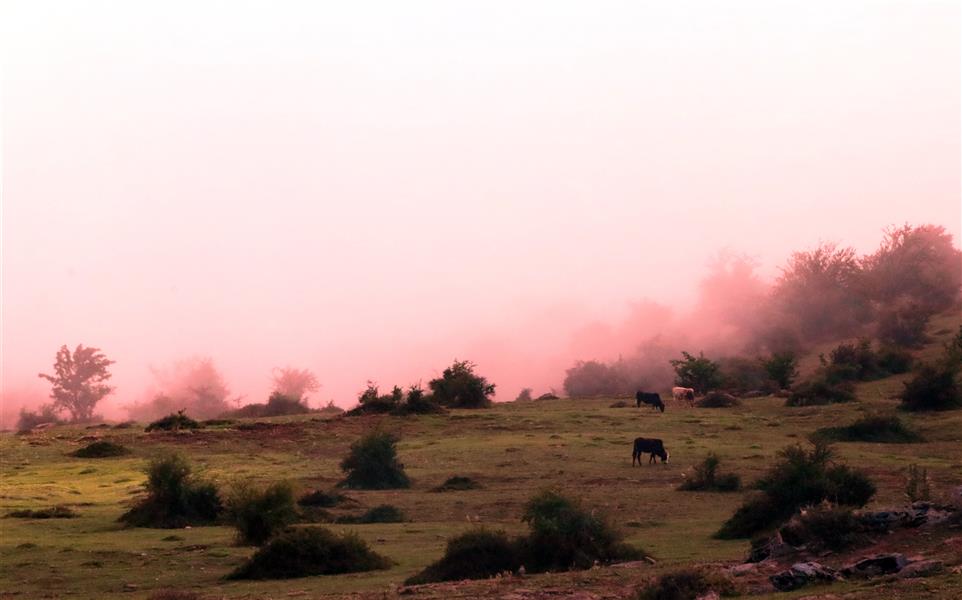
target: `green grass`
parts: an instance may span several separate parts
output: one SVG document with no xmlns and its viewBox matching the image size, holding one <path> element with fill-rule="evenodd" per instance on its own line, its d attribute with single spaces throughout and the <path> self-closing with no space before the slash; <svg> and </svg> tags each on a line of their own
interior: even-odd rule
<svg viewBox="0 0 962 600">
<path fill-rule="evenodd" d="M 553 485 L 608 515 L 626 534 L 628 540 L 658 559 L 658 568 L 633 572 L 638 582 L 659 570 L 683 567 L 693 562 L 739 560 L 746 554 L 747 542 L 714 540 L 711 536 L 741 502 L 743 495 L 675 491 L 686 473 L 710 451 L 719 455 L 726 472 L 738 473 L 747 486 L 766 470 L 779 448 L 804 440 L 818 429 L 850 423 L 867 414 L 892 414 L 904 375 L 858 385 L 856 403 L 790 409 L 781 398 L 763 397 L 723 411 L 672 406 L 665 412 L 609 407 L 613 398 L 499 405 L 485 411 L 453 410 L 450 415 L 378 416 L 329 420 L 310 415 L 265 419 L 279 426 L 272 431 L 209 429 L 188 433 L 145 433 L 138 429 L 103 430 L 103 438 L 127 446 L 133 453 L 104 461 L 69 457 L 85 431 L 65 426 L 26 436 L 0 434 L 0 513 L 62 505 L 77 509 L 74 519 L 0 519 L 0 594 L 19 591 L 20 597 L 139 598 L 164 588 L 199 590 L 213 597 L 283 597 L 293 590 L 312 596 L 338 593 L 379 592 L 398 584 L 441 556 L 447 538 L 481 524 L 513 535 L 527 531 L 520 519 L 524 503 L 539 490 Z M 242 477 L 258 484 L 290 479 L 301 491 L 332 488 L 343 476 L 338 466 L 352 442 L 379 423 L 384 430 L 402 433 L 397 453 L 413 483 L 411 489 L 350 492 L 360 504 L 330 509 L 335 516 L 357 513 L 385 503 L 399 507 L 410 521 L 401 523 L 330 525 L 334 532 L 355 531 L 375 550 L 396 562 L 388 571 L 306 578 L 295 581 L 229 582 L 222 579 L 251 555 L 252 549 L 235 545 L 233 528 L 217 526 L 175 530 L 127 529 L 116 521 L 142 489 L 146 460 L 172 448 L 188 454 L 198 476 L 224 486 Z M 866 470 L 880 487 L 873 507 L 903 503 L 903 471 L 911 462 L 927 468 L 936 494 L 962 479 L 962 411 L 904 417 L 926 440 L 909 447 L 857 442 L 836 445 L 843 462 Z M 672 458 L 668 464 L 631 468 L 631 441 L 638 436 L 663 438 Z M 614 571 L 602 569 L 577 575 L 541 575 L 526 579 L 525 588 L 561 581 L 591 582 Z M 454 473 L 469 473 L 485 486 L 442 495 L 432 491 Z M 833 587 L 831 593 L 854 591 L 871 596 L 871 587 L 856 582 Z M 930 329 L 957 328 L 959 317 L 939 317 Z M 936 355 L 943 340 L 936 340 L 918 353 Z M 137 585 L 139 596 L 123 590 L 127 583 Z M 183 540 L 163 541 L 174 533 Z"/>
</svg>

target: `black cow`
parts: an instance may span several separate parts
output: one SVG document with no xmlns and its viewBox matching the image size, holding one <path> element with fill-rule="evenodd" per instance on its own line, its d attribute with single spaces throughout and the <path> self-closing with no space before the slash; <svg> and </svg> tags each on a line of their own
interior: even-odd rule
<svg viewBox="0 0 962 600">
<path fill-rule="evenodd" d="M 658 393 L 654 393 L 639 391 L 636 392 L 636 407 L 641 407 L 642 403 L 647 404 L 659 409 L 661 412 L 665 412 L 665 405 Z"/>
<path fill-rule="evenodd" d="M 637 463 L 640 467 L 641 463 L 641 456 L 644 452 L 650 454 L 649 464 L 653 463 L 656 455 L 661 458 L 662 463 L 667 463 L 670 455 L 665 448 L 661 439 L 635 438 L 634 443 L 632 457 L 632 467 Z"/>
</svg>

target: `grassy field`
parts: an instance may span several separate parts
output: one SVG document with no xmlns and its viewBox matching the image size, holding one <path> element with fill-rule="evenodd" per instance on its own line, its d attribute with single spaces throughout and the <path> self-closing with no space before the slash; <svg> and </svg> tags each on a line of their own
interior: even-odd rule
<svg viewBox="0 0 962 600">
<path fill-rule="evenodd" d="M 770 397 L 747 400 L 737 409 L 700 409 L 671 405 L 664 414 L 649 409 L 609 408 L 614 399 L 569 400 L 500 404 L 489 410 L 455 411 L 446 416 L 268 419 L 259 430 L 211 429 L 190 433 L 143 433 L 143 429 L 54 428 L 31 435 L 0 435 L 0 512 L 65 504 L 79 512 L 79 518 L 55 520 L 0 519 L 0 598 L 144 598 L 160 588 L 197 590 L 218 598 L 302 597 L 369 592 L 378 597 L 441 555 L 446 538 L 479 523 L 513 532 L 524 531 L 520 516 L 525 500 L 542 487 L 555 487 L 605 514 L 637 545 L 659 561 L 656 566 L 631 570 L 607 568 L 582 573 L 526 577 L 524 587 L 609 585 L 624 590 L 658 572 L 691 562 L 736 561 L 746 555 L 747 542 L 714 540 L 711 535 L 742 500 L 742 494 L 676 492 L 686 473 L 711 450 L 721 456 L 723 469 L 736 472 L 749 482 L 762 473 L 782 446 L 803 441 L 817 428 L 849 423 L 865 413 L 894 412 L 903 376 L 859 385 L 859 402 L 825 407 L 785 408 L 783 399 Z M 116 520 L 141 489 L 147 459 L 172 448 L 185 453 L 201 475 L 223 485 L 242 479 L 266 482 L 289 478 L 302 489 L 331 488 L 341 477 L 338 466 L 350 443 L 376 426 L 402 435 L 398 453 L 414 483 L 409 490 L 349 492 L 364 508 L 387 502 L 403 509 L 410 523 L 332 526 L 332 530 L 355 530 L 378 551 L 397 562 L 390 571 L 270 582 L 225 582 L 223 577 L 253 552 L 234 543 L 233 529 L 215 526 L 173 530 L 123 528 Z M 903 503 L 903 473 L 911 462 L 928 468 L 937 492 L 962 483 L 962 412 L 902 416 L 928 440 L 911 446 L 861 443 L 837 444 L 841 459 L 867 471 L 880 487 L 873 507 Z M 638 436 L 663 438 L 672 456 L 669 465 L 631 467 L 631 440 Z M 103 459 L 79 459 L 67 455 L 94 437 L 112 439 L 133 449 L 131 456 Z M 932 357 L 961 321 L 953 315 L 933 323 L 934 342 L 920 354 Z M 481 483 L 482 489 L 439 493 L 431 490 L 452 475 L 470 476 Z M 950 574 L 931 580 L 937 597 L 962 597 L 962 576 Z M 839 584 L 830 590 L 877 596 L 868 584 Z M 933 597 L 919 586 L 898 593 L 903 597 Z"/>
</svg>

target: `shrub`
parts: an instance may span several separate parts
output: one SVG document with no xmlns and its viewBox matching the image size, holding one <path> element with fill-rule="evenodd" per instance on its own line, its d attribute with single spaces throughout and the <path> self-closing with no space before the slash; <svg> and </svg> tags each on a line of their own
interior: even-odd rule
<svg viewBox="0 0 962 600">
<path fill-rule="evenodd" d="M 885 373 L 893 375 L 907 372 L 911 369 L 914 359 L 911 353 L 903 349 L 888 346 L 879 350 L 878 355 L 878 364 L 881 370 Z"/>
<path fill-rule="evenodd" d="M 921 435 L 910 429 L 896 416 L 866 416 L 849 425 L 842 427 L 823 428 L 816 431 L 813 437 L 831 441 L 852 442 L 897 443 L 914 443 L 924 441 Z"/>
<path fill-rule="evenodd" d="M 762 362 L 756 359 L 741 357 L 729 357 L 718 360 L 721 374 L 721 388 L 739 393 L 756 390 L 774 391 L 778 389 L 777 385 L 772 381 Z"/>
<path fill-rule="evenodd" d="M 908 468 L 905 486 L 905 492 L 906 496 L 911 502 L 922 501 L 927 501 L 931 499 L 931 489 L 926 468 L 919 468 L 916 464 L 911 464 Z"/>
<path fill-rule="evenodd" d="M 956 409 L 962 407 L 962 391 L 959 384 L 958 377 L 959 367 L 944 362 L 940 364 L 925 364 L 920 367 L 913 378 L 904 384 L 904 388 L 901 395 L 901 405 L 903 409 L 913 411 L 939 411 Z"/>
<path fill-rule="evenodd" d="M 431 564 L 422 571 L 406 580 L 404 584 L 409 585 L 447 581 L 488 578 L 506 571 L 514 572 L 522 565 L 517 543 L 510 540 L 503 531 L 490 531 L 482 528 L 478 528 L 449 539 L 444 554 L 441 559 Z"/>
<path fill-rule="evenodd" d="M 740 405 L 740 401 L 734 396 L 724 392 L 715 391 L 710 392 L 697 402 L 697 406 L 704 408 L 726 408 Z"/>
<path fill-rule="evenodd" d="M 693 475 L 682 483 L 678 490 L 687 491 L 715 491 L 724 492 L 735 491 L 740 488 L 740 478 L 735 474 L 719 474 L 720 458 L 711 452 L 702 463 L 695 466 Z"/>
<path fill-rule="evenodd" d="M 687 352 L 682 352 L 683 358 L 669 361 L 676 373 L 675 383 L 679 386 L 693 388 L 697 394 L 704 394 L 711 390 L 718 388 L 722 382 L 720 367 L 717 363 L 705 357 L 702 352 L 697 358 Z"/>
<path fill-rule="evenodd" d="M 398 415 L 415 414 L 426 414 L 443 413 L 447 411 L 439 404 L 435 400 L 432 395 L 426 395 L 422 389 L 417 385 L 409 386 L 404 402 L 396 406 L 393 413 Z"/>
<path fill-rule="evenodd" d="M 748 537 L 788 518 L 801 507 L 815 505 L 827 500 L 836 504 L 859 507 L 864 506 L 875 493 L 875 486 L 863 473 L 833 462 L 830 448 L 823 442 L 815 441 L 810 452 L 798 445 L 785 447 L 778 454 L 779 459 L 753 487 L 762 493 L 748 499 L 722 527 L 715 536 L 724 539 Z"/>
<path fill-rule="evenodd" d="M 319 527 L 303 527 L 288 530 L 276 536 L 263 546 L 244 564 L 229 575 L 227 579 L 281 579 L 369 571 L 390 568 L 391 561 L 371 550 L 361 538 L 352 533 L 337 535 L 327 529 Z"/>
<path fill-rule="evenodd" d="M 526 504 L 522 520 L 528 524 L 530 532 L 522 544 L 525 566 L 532 571 L 583 569 L 591 567 L 595 561 L 606 563 L 617 560 L 639 558 L 642 554 L 632 547 L 622 543 L 622 538 L 608 523 L 557 492 L 548 490 L 536 495 Z"/>
<path fill-rule="evenodd" d="M 441 377 L 430 381 L 429 385 L 435 401 L 443 406 L 455 408 L 485 408 L 491 405 L 490 396 L 494 395 L 496 386 L 474 372 L 476 365 L 468 361 L 459 361 L 455 360 L 453 364 L 444 370 Z"/>
<path fill-rule="evenodd" d="M 791 387 L 798 375 L 797 359 L 794 353 L 790 352 L 777 352 L 772 354 L 769 358 L 762 360 L 762 365 L 770 379 L 776 383 L 780 389 L 787 389 Z"/>
<path fill-rule="evenodd" d="M 341 463 L 341 468 L 347 475 L 339 485 L 343 487 L 362 489 L 387 489 L 406 488 L 410 486 L 410 481 L 396 455 L 396 446 L 398 438 L 386 432 L 374 431 L 352 444 L 348 455 Z"/>
<path fill-rule="evenodd" d="M 350 499 L 346 496 L 336 492 L 326 492 L 319 490 L 314 490 L 303 495 L 298 499 L 297 504 L 301 506 L 320 507 L 324 508 L 333 507 Z"/>
<path fill-rule="evenodd" d="M 17 432 L 27 432 L 40 425 L 49 424 L 57 425 L 65 423 L 58 415 L 56 410 L 50 403 L 39 407 L 38 411 L 28 411 L 24 408 L 21 408 L 17 424 Z"/>
<path fill-rule="evenodd" d="M 222 510 L 222 505 L 216 488 L 213 484 L 199 481 L 191 477 L 191 469 L 184 457 L 178 454 L 171 454 L 151 460 L 147 468 L 148 481 L 146 485 L 147 496 L 141 501 L 120 517 L 120 521 L 136 527 L 178 528 L 188 525 L 209 524 L 215 521 Z"/>
<path fill-rule="evenodd" d="M 155 421 L 150 423 L 144 430 L 148 432 L 157 430 L 172 431 L 177 431 L 181 429 L 197 429 L 201 427 L 200 423 L 187 416 L 182 409 L 176 413 L 172 413 Z"/>
<path fill-rule="evenodd" d="M 731 581 L 722 575 L 695 568 L 688 568 L 659 576 L 654 582 L 640 590 L 636 596 L 636 600 L 694 600 L 701 597 L 708 597 L 711 592 L 724 596 L 736 595 L 736 590 L 734 585 Z"/>
<path fill-rule="evenodd" d="M 100 458 L 122 456 L 130 453 L 129 449 L 119 444 L 105 440 L 99 440 L 92 443 L 71 453 L 72 456 L 82 458 Z"/>
<path fill-rule="evenodd" d="M 866 535 L 862 531 L 860 525 L 851 508 L 824 503 L 818 506 L 802 510 L 791 518 L 779 531 L 784 541 L 793 546 L 806 546 L 808 550 L 815 552 L 830 551 L 837 552 L 869 542 Z"/>
<path fill-rule="evenodd" d="M 532 388 L 523 388 L 518 394 L 514 402 L 530 402 L 533 398 L 533 392 Z"/>
<path fill-rule="evenodd" d="M 256 488 L 247 483 L 241 483 L 235 486 L 227 500 L 227 511 L 230 519 L 238 531 L 238 540 L 244 544 L 261 545 L 275 534 L 296 521 L 297 517 L 293 487 L 289 482 L 281 481 L 260 489 Z"/>
<path fill-rule="evenodd" d="M 255 403 L 246 405 L 238 409 L 224 413 L 227 416 L 239 418 L 260 418 L 289 415 L 306 414 L 312 411 L 299 397 L 285 395 L 275 390 L 270 396 L 266 404 Z"/>
<path fill-rule="evenodd" d="M 566 370 L 566 375 L 562 385 L 567 397 L 573 398 L 599 396 L 612 396 L 629 392 L 630 385 L 619 370 L 613 367 L 597 361 L 592 360 L 588 361 L 577 361 L 574 366 Z M 546 399 L 543 394 L 539 399 Z"/>
<path fill-rule="evenodd" d="M 916 303 L 909 302 L 883 308 L 879 312 L 877 320 L 877 334 L 880 341 L 897 347 L 916 348 L 920 347 L 928 340 L 925 332 L 929 319 L 929 313 Z"/>
<path fill-rule="evenodd" d="M 406 521 L 406 517 L 402 511 L 393 505 L 384 504 L 372 508 L 358 516 L 344 516 L 337 519 L 336 523 L 354 523 L 359 524 L 382 523 L 398 523 Z"/>
<path fill-rule="evenodd" d="M 55 506 L 50 508 L 38 509 L 27 509 L 12 511 L 6 514 L 6 518 L 44 519 L 65 518 L 74 518 L 79 516 L 76 512 L 66 506 Z"/>
<path fill-rule="evenodd" d="M 476 481 L 469 477 L 461 476 L 452 476 L 434 490 L 439 492 L 450 491 L 460 491 L 464 490 L 477 489 L 481 487 Z"/>
<path fill-rule="evenodd" d="M 815 378 L 797 385 L 786 401 L 786 406 L 796 407 L 801 406 L 823 405 L 828 404 L 850 402 L 855 400 L 854 388 L 850 382 L 833 383 L 823 378 Z"/>
</svg>

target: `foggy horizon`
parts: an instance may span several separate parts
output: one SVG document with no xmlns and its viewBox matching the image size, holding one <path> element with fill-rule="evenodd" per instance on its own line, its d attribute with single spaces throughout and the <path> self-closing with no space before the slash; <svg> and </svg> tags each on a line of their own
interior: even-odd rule
<svg viewBox="0 0 962 600">
<path fill-rule="evenodd" d="M 962 177 L 959 6 L 899 5 L 878 11 L 872 3 L 643 7 L 613 2 L 596 9 L 556 2 L 504 7 L 481 4 L 312 8 L 293 14 L 257 2 L 226 11 L 210 3 L 190 11 L 106 3 L 84 6 L 12 3 L 2 31 L 2 426 L 10 427 L 20 408 L 48 401 L 49 386 L 36 375 L 50 371 L 60 345 L 99 347 L 112 361 L 114 391 L 96 410 L 111 418 L 124 418 L 123 406 L 148 400 L 159 388 L 156 372 L 193 357 L 210 357 L 235 398 L 264 403 L 274 367 L 310 368 L 322 385 L 310 405 L 352 406 L 369 379 L 386 390 L 436 378 L 454 359 L 469 360 L 497 387 L 497 401 L 512 400 L 521 388 L 557 389 L 575 359 L 613 360 L 668 326 L 645 321 L 645 301 L 664 305 L 682 322 L 695 310 L 700 282 L 720 252 L 748 255 L 769 283 L 792 253 L 832 241 L 869 255 L 889 226 L 934 224 L 962 240 Z"/>
</svg>

